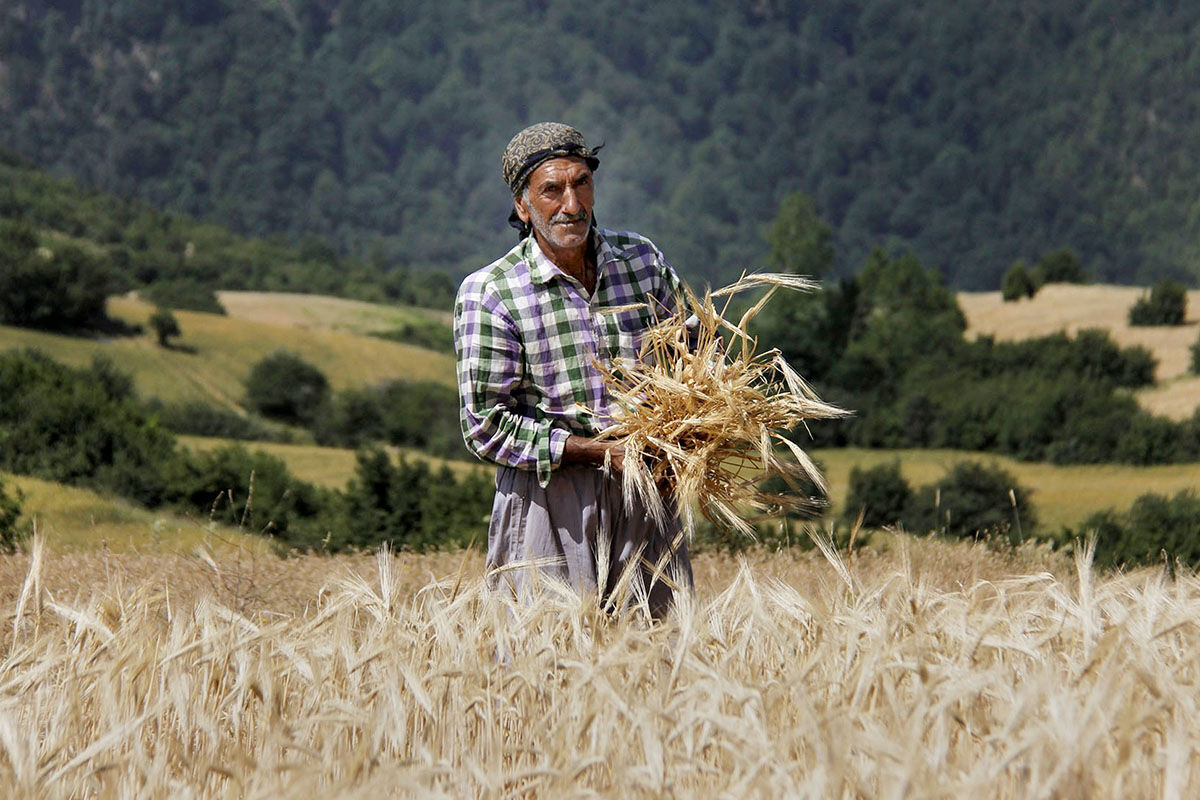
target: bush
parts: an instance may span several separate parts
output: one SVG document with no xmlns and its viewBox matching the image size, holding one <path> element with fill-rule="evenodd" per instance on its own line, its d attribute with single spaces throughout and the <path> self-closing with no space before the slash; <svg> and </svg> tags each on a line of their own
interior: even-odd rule
<svg viewBox="0 0 1200 800">
<path fill-rule="evenodd" d="M 1136 499 L 1127 512 L 1118 513 L 1110 509 L 1090 516 L 1082 525 L 1083 533 L 1096 535 L 1096 563 L 1113 566 L 1160 563 L 1164 554 L 1193 568 L 1200 566 L 1200 499 L 1192 490 L 1185 490 L 1170 498 L 1152 493 L 1145 494 Z"/>
<path fill-rule="evenodd" d="M 159 345 L 163 347 L 168 347 L 168 338 L 180 336 L 182 332 L 176 317 L 169 309 L 160 306 L 149 319 L 149 324 L 154 331 Z"/>
<path fill-rule="evenodd" d="M 1011 266 L 1003 276 L 1001 288 L 1002 297 L 1005 302 L 1013 302 L 1025 297 L 1030 298 L 1034 297 L 1037 291 L 1037 287 L 1027 271 L 1023 262 L 1018 261 Z"/>
<path fill-rule="evenodd" d="M 453 353 L 455 349 L 453 333 L 450 326 L 431 320 L 417 320 L 405 324 L 397 328 L 372 334 L 379 338 L 406 343 L 440 352 Z"/>
<path fill-rule="evenodd" d="M 164 427 L 178 434 L 256 441 L 292 442 L 294 438 L 288 430 L 274 427 L 264 422 L 261 418 L 241 415 L 231 410 L 196 401 L 168 404 L 152 401 L 146 404 L 147 413 Z"/>
<path fill-rule="evenodd" d="M 465 452 L 459 422 L 459 409 L 456 389 L 442 384 L 424 381 L 411 382 L 396 380 L 363 390 L 348 390 L 337 394 L 314 423 L 313 432 L 318 443 L 331 446 L 358 447 L 381 441 L 403 447 L 418 448 L 442 457 L 459 457 Z"/>
<path fill-rule="evenodd" d="M 281 350 L 265 357 L 253 366 L 246 382 L 246 400 L 249 407 L 270 418 L 306 426 L 311 425 L 330 398 L 329 380 L 317 368 L 294 353 Z"/>
<path fill-rule="evenodd" d="M 901 473 L 899 461 L 866 469 L 855 466 L 850 472 L 848 493 L 843 517 L 846 523 L 853 526 L 861 511 L 864 528 L 880 528 L 900 523 L 913 500 L 912 489 Z"/>
<path fill-rule="evenodd" d="M 1191 372 L 1194 374 L 1200 375 L 1200 337 L 1198 337 L 1195 343 L 1190 346 L 1191 364 Z"/>
<path fill-rule="evenodd" d="M 177 310 L 186 310 L 222 314 L 227 314 L 226 310 L 217 298 L 214 287 L 194 280 L 186 279 L 160 280 L 151 284 L 141 291 L 141 295 L 146 299 L 161 307 Z"/>
<path fill-rule="evenodd" d="M 1165 325 L 1176 326 L 1184 324 L 1186 318 L 1187 296 L 1186 288 L 1181 284 L 1168 280 L 1164 280 L 1155 285 L 1147 294 L 1143 294 L 1129 310 L 1129 324 L 1135 326 L 1146 326 Z"/>
<path fill-rule="evenodd" d="M 27 523 L 21 525 L 22 505 L 25 496 L 18 487 L 12 495 L 8 493 L 5 483 L 0 480 L 0 552 L 13 553 L 22 540 L 28 537 L 31 526 Z"/>
<path fill-rule="evenodd" d="M 1082 284 L 1090 282 L 1090 276 L 1083 268 L 1078 256 L 1072 250 L 1064 248 L 1044 255 L 1035 268 L 1033 279 L 1037 287 L 1049 283 L 1068 283 Z"/>
<path fill-rule="evenodd" d="M 113 277 L 106 265 L 76 247 L 64 245 L 52 251 L 40 248 L 33 232 L 24 226 L 5 223 L 0 226 L 0 323 L 63 332 L 103 329 L 113 326 L 105 311 L 106 300 L 114 284 Z"/>
<path fill-rule="evenodd" d="M 1014 476 L 1000 467 L 965 461 L 955 465 L 948 475 L 935 484 L 923 487 L 917 493 L 905 518 L 905 527 L 914 532 L 936 531 L 950 536 L 967 537 L 1007 534 L 1014 540 L 1022 538 L 1036 527 L 1036 512 L 1030 500 L 1030 491 L 1019 485 Z"/>
</svg>

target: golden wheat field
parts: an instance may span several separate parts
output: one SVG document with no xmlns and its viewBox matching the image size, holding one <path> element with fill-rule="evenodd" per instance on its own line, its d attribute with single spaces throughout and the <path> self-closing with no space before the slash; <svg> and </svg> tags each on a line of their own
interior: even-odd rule
<svg viewBox="0 0 1200 800">
<path fill-rule="evenodd" d="M 739 561 L 707 554 L 696 559 L 696 592 L 660 624 L 648 624 L 634 611 L 609 619 L 593 601 L 550 586 L 521 606 L 485 588 L 477 553 L 278 558 L 230 551 L 208 556 L 30 552 L 0 559 L 4 659 L 0 664 L 0 785 L 13 797 L 897 797 L 1188 797 L 1200 786 L 1200 767 L 1192 755 L 1200 744 L 1200 580 L 1152 569 L 1121 575 L 1097 575 L 1081 553 L 1076 564 L 1035 549 L 1010 551 L 897 537 L 886 551 L 863 549 L 850 556 L 757 552 Z"/>
</svg>

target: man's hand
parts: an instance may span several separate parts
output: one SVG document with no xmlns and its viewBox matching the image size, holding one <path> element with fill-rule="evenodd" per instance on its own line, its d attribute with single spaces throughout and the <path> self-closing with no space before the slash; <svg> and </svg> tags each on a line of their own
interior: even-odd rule
<svg viewBox="0 0 1200 800">
<path fill-rule="evenodd" d="M 570 435 L 566 441 L 563 456 L 562 463 L 579 463 L 603 466 L 607 455 L 613 473 L 619 473 L 623 470 L 625 454 L 623 446 L 614 441 L 598 441 L 575 435 Z"/>
</svg>

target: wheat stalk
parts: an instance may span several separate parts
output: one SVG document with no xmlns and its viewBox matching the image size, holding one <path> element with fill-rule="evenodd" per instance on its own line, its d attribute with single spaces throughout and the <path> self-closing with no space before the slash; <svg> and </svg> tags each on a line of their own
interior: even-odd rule
<svg viewBox="0 0 1200 800">
<path fill-rule="evenodd" d="M 806 477 L 825 493 L 825 480 L 811 458 L 785 434 L 810 420 L 843 417 L 849 412 L 822 401 L 775 348 L 759 353 L 757 340 L 748 333 L 748 325 L 779 288 L 809 292 L 818 285 L 808 279 L 788 274 L 751 274 L 726 287 L 698 296 L 686 287 L 676 310 L 647 330 L 637 360 L 622 359 L 600 365 L 612 403 L 611 423 L 596 438 L 618 440 L 624 447 L 623 489 L 629 507 L 639 498 L 661 526 L 677 511 L 689 536 L 696 528 L 696 509 L 716 525 L 754 536 L 753 519 L 786 510 L 811 510 L 821 502 L 819 498 L 763 492 L 758 485 L 766 473 L 782 475 L 795 490 Z M 769 290 L 734 323 L 725 318 L 729 301 L 719 310 L 713 299 L 767 286 Z"/>
</svg>

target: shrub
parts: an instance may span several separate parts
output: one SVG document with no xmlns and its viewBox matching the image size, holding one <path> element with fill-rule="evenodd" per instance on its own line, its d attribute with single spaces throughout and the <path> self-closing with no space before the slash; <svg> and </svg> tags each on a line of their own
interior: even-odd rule
<svg viewBox="0 0 1200 800">
<path fill-rule="evenodd" d="M 379 338 L 406 343 L 440 352 L 453 353 L 455 349 L 454 340 L 452 329 L 448 325 L 431 320 L 416 320 L 402 325 L 396 328 L 372 334 Z"/>
<path fill-rule="evenodd" d="M 178 310 L 186 310 L 222 314 L 227 314 L 226 310 L 219 301 L 213 287 L 191 279 L 184 278 L 171 280 L 159 280 L 146 287 L 141 293 L 146 299 L 161 307 Z"/>
<path fill-rule="evenodd" d="M 328 380 L 317 368 L 294 353 L 281 350 L 265 357 L 253 366 L 246 382 L 246 400 L 249 407 L 268 417 L 291 423 L 310 425 L 322 411 L 330 396 Z"/>
<path fill-rule="evenodd" d="M 905 527 L 916 532 L 937 531 L 951 536 L 974 537 L 1006 533 L 1015 540 L 1021 538 L 1036 526 L 1036 512 L 1030 500 L 1030 491 L 1019 485 L 1014 476 L 1002 468 L 964 460 L 955 465 L 948 475 L 935 484 L 923 487 L 917 493 L 905 518 Z"/>
<path fill-rule="evenodd" d="M 106 264 L 69 245 L 58 247 L 53 251 L 40 248 L 33 232 L 25 226 L 4 223 L 0 228 L 0 323 L 63 332 L 106 328 L 112 325 L 105 311 L 106 298 L 113 287 L 113 278 Z"/>
<path fill-rule="evenodd" d="M 1170 498 L 1152 493 L 1145 494 L 1136 499 L 1127 512 L 1121 513 L 1109 510 L 1092 515 L 1081 525 L 1085 534 L 1094 533 L 1096 537 L 1096 563 L 1114 566 L 1124 564 L 1133 565 L 1159 562 L 1165 553 L 1168 558 L 1176 559 L 1194 568 L 1200 565 L 1200 499 L 1192 490 L 1185 490 Z"/>
<path fill-rule="evenodd" d="M 1186 288 L 1181 284 L 1168 280 L 1164 280 L 1155 285 L 1149 292 L 1140 297 L 1130 309 L 1128 317 L 1130 326 L 1146 326 L 1165 325 L 1176 326 L 1184 324 L 1186 317 L 1187 295 Z"/>
<path fill-rule="evenodd" d="M 166 428 L 178 434 L 258 441 L 291 442 L 294 438 L 288 430 L 271 426 L 258 417 L 246 416 L 227 409 L 196 401 L 180 403 L 164 404 L 157 400 L 146 404 L 148 414 Z"/>
<path fill-rule="evenodd" d="M 913 499 L 912 489 L 901 473 L 899 461 L 866 469 L 855 467 L 850 472 L 844 519 L 848 524 L 855 524 L 861 511 L 864 528 L 879 528 L 897 524 L 902 520 Z"/>
<path fill-rule="evenodd" d="M 1001 287 L 1002 297 L 1005 302 L 1011 302 L 1019 300 L 1024 297 L 1033 298 L 1037 291 L 1037 287 L 1027 271 L 1023 262 L 1017 261 L 1004 274 Z"/>
<path fill-rule="evenodd" d="M 1198 337 L 1195 343 L 1190 346 L 1191 364 L 1191 373 L 1200 375 L 1200 337 Z"/>
<path fill-rule="evenodd" d="M 1071 249 L 1064 248 L 1044 255 L 1035 268 L 1036 276 L 1034 280 L 1038 287 L 1048 283 L 1070 283 L 1081 284 L 1090 282 L 1090 276 L 1083 268 L 1078 256 Z"/>
<path fill-rule="evenodd" d="M 163 347 L 168 347 L 168 338 L 180 336 L 182 332 L 176 317 L 169 309 L 160 306 L 149 319 L 149 324 L 154 331 L 159 345 Z"/>
<path fill-rule="evenodd" d="M 325 408 L 313 425 L 314 436 L 320 444 L 347 447 L 358 447 L 380 441 L 404 447 L 414 447 L 442 457 L 459 457 L 464 451 L 459 421 L 458 399 L 455 388 L 432 382 L 395 380 L 363 390 L 348 390 L 337 394 Z"/>
<path fill-rule="evenodd" d="M 22 506 L 24 495 L 18 487 L 12 495 L 8 493 L 5 483 L 0 479 L 0 552 L 11 552 L 15 551 L 20 542 L 26 538 L 30 531 L 30 524 L 21 524 Z"/>
</svg>

